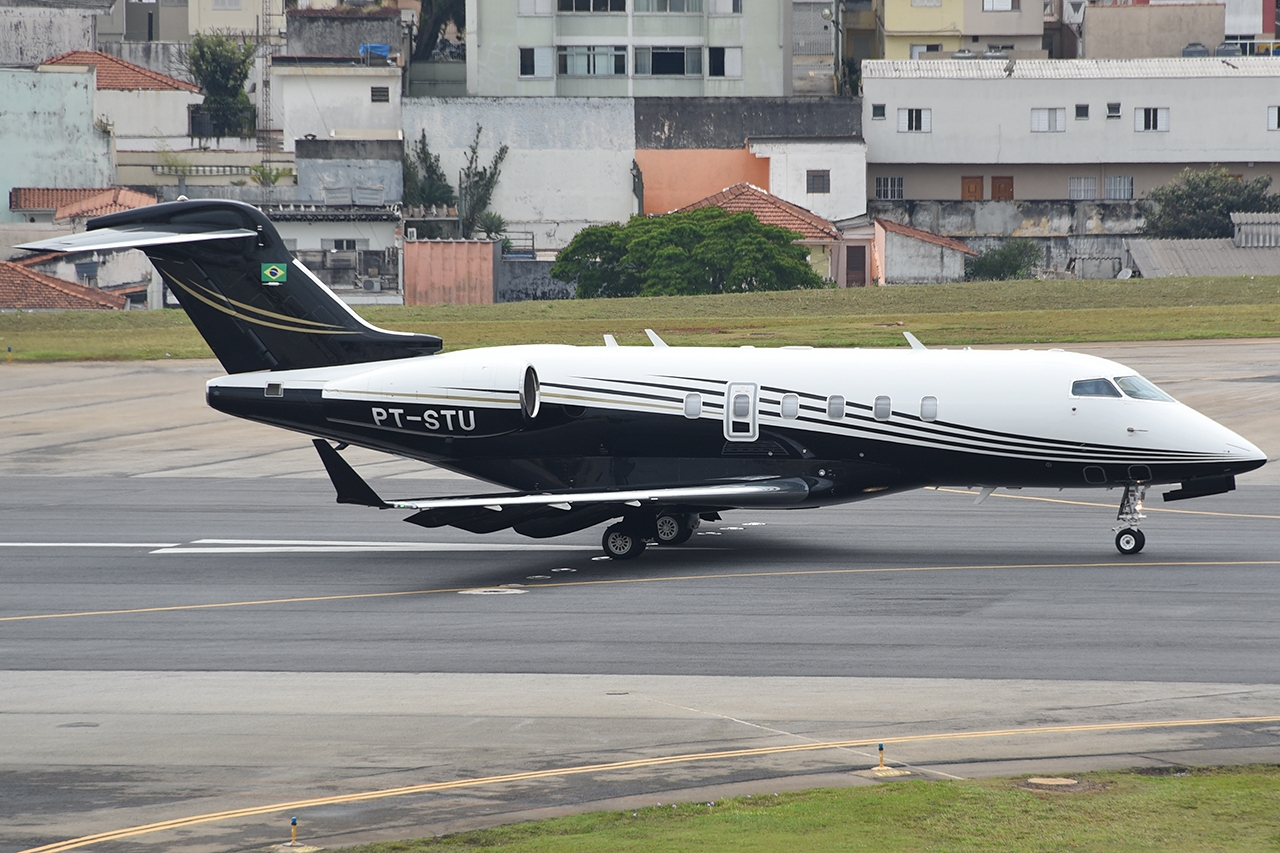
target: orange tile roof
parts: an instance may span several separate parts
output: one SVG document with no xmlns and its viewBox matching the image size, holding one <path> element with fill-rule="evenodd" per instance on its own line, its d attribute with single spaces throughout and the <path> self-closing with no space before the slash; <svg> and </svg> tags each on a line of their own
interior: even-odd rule
<svg viewBox="0 0 1280 853">
<path fill-rule="evenodd" d="M 683 212 L 703 207 L 714 206 L 733 213 L 752 212 L 760 222 L 781 227 L 800 233 L 803 239 L 827 242 L 841 240 L 841 235 L 832 223 L 803 208 L 784 200 L 746 182 L 729 187 L 718 193 L 674 211 Z"/>
<path fill-rule="evenodd" d="M 107 293 L 75 283 L 39 273 L 12 262 L 0 262 L 0 308 L 32 310 L 97 309 L 119 310 L 124 308 L 125 297 Z"/>
<path fill-rule="evenodd" d="M 111 188 L 73 188 L 69 189 L 28 187 L 17 187 L 10 191 L 9 204 L 10 210 L 46 210 L 53 211 L 65 205 L 107 192 Z"/>
<path fill-rule="evenodd" d="M 54 214 L 54 221 L 76 218 L 82 219 L 157 204 L 154 196 L 123 188 L 114 188 L 102 191 L 98 194 L 58 207 Z"/>
<path fill-rule="evenodd" d="M 199 92 L 200 87 L 128 62 L 108 54 L 97 51 L 78 50 L 62 54 L 45 61 L 45 65 L 77 65 L 96 66 L 97 89 L 102 90 L 167 90 Z"/>
<path fill-rule="evenodd" d="M 874 222 L 889 231 L 955 250 L 973 256 L 978 256 L 978 253 L 961 241 L 935 234 L 927 231 L 877 217 Z"/>
</svg>

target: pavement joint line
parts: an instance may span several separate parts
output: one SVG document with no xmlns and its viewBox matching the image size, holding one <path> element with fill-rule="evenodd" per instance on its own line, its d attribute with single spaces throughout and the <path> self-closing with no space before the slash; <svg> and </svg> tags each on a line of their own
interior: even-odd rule
<svg viewBox="0 0 1280 853">
<path fill-rule="evenodd" d="M 1264 520 L 1280 520 L 1280 515 L 1274 515 L 1187 510 L 1145 506 L 1142 512 L 1151 512 L 1237 518 L 1248 518 Z M 1018 495 L 995 492 L 990 497 L 1091 507 L 1114 508 L 1116 504 L 1110 504 L 1026 495 Z M 979 491 L 942 487 L 932 487 L 933 491 L 967 495 L 980 495 Z"/>
<path fill-rule="evenodd" d="M 1280 565 L 1280 560 L 1255 560 L 1251 561 L 1176 561 L 1072 563 L 890 567 L 800 570 L 687 575 L 566 581 L 554 583 L 525 583 L 522 588 L 532 590 L 607 585 L 756 578 L 923 572 L 1061 569 L 1191 567 L 1204 566 L 1219 567 L 1271 566 Z M 101 616 L 130 615 L 239 607 L 416 596 L 462 592 L 468 590 L 488 588 L 484 586 L 464 586 L 460 587 L 345 594 L 160 606 L 153 607 L 41 614 L 28 614 L 0 617 L 0 623 Z"/>
<path fill-rule="evenodd" d="M 27 849 L 19 853 L 56 853 L 147 834 L 216 822 L 322 806 L 364 802 L 408 795 L 579 775 L 707 761 L 809 752 L 873 745 L 947 741 L 1051 734 L 1180 728 L 1280 722 L 1280 715 L 1247 717 L 1121 722 L 894 736 L 671 755 L 469 778 L 268 804 L 167 820 L 88 835 Z"/>
</svg>

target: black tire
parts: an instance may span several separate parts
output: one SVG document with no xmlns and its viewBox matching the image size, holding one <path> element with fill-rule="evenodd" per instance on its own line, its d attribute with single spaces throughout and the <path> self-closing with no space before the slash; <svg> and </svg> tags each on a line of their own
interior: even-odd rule
<svg viewBox="0 0 1280 853">
<path fill-rule="evenodd" d="M 1145 545 L 1145 536 L 1140 529 L 1133 528 L 1125 528 L 1118 533 L 1115 540 L 1116 549 L 1122 554 L 1131 555 L 1139 553 Z"/>
<path fill-rule="evenodd" d="M 679 545 L 689 540 L 693 533 L 693 526 L 690 522 L 688 516 L 681 514 L 662 514 L 657 517 L 655 524 L 655 539 L 657 544 L 665 546 Z"/>
<path fill-rule="evenodd" d="M 602 547 L 606 555 L 616 560 L 623 560 L 635 558 L 644 552 L 646 545 L 644 539 L 633 530 L 620 524 L 615 524 L 607 528 L 602 537 Z"/>
</svg>

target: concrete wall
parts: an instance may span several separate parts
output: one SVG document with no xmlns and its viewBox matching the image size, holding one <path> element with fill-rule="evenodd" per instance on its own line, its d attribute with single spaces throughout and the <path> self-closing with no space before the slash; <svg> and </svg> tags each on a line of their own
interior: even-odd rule
<svg viewBox="0 0 1280 853">
<path fill-rule="evenodd" d="M 262 28 L 262 0 L 224 0 L 216 4 L 221 8 L 214 8 L 215 0 L 188 0 L 188 28 L 190 34 L 219 32 L 250 35 L 257 34 Z M 271 18 L 277 28 L 283 25 L 283 0 L 271 0 L 272 11 Z M 273 34 L 273 41 L 282 41 Z"/>
<path fill-rule="evenodd" d="M 1054 60 L 1022 62 L 1026 73 L 1007 77 L 992 63 L 977 61 L 968 77 L 953 76 L 950 67 L 965 63 L 917 63 L 941 70 L 891 76 L 893 66 L 864 62 L 864 134 L 871 164 L 1072 164 L 1127 163 L 1280 162 L 1277 131 L 1267 131 L 1267 107 L 1274 104 L 1280 84 L 1280 65 L 1270 58 L 1247 57 L 1227 67 L 1217 59 L 1134 60 L 1135 66 L 1117 65 L 1112 75 L 1056 75 Z M 1031 110 L 1037 108 L 1065 108 L 1065 131 L 1045 133 L 1031 131 Z M 897 109 L 931 109 L 932 132 L 898 132 Z M 1135 131 L 1135 108 L 1168 108 L 1168 132 Z M 1107 119 L 1107 103 L 1121 103 L 1119 118 Z M 1089 105 L 1089 119 L 1074 119 L 1077 104 Z M 885 104 L 885 120 L 870 119 L 875 104 Z M 1164 64 L 1173 63 L 1179 73 L 1172 76 Z"/>
<path fill-rule="evenodd" d="M 1084 9 L 1083 44 L 1087 58 L 1109 58 L 1180 57 L 1186 44 L 1197 42 L 1213 49 L 1223 41 L 1226 33 L 1226 7 L 1221 4 L 1170 4 L 1122 6 L 1090 5 Z"/>
<path fill-rule="evenodd" d="M 862 102 L 855 98 L 825 99 L 801 98 L 636 98 L 634 102 L 635 148 L 643 149 L 741 149 L 751 138 L 772 137 L 793 138 L 860 137 L 862 130 Z"/>
<path fill-rule="evenodd" d="M 301 200 L 324 202 L 326 188 L 361 187 L 382 187 L 384 204 L 398 203 L 403 197 L 403 142 L 399 140 L 372 140 L 300 139 L 295 141 L 298 188 Z"/>
<path fill-rule="evenodd" d="M 0 148 L 0 197 L 7 200 L 9 191 L 16 186 L 59 187 L 103 187 L 112 183 L 115 178 L 110 140 L 94 128 L 95 75 L 93 71 L 0 69 Z M 19 216 L 6 209 L 0 212 L 0 221 L 21 221 Z"/>
<path fill-rule="evenodd" d="M 403 101 L 404 137 L 414 143 L 424 131 L 431 151 L 440 156 L 443 171 L 455 185 L 478 124 L 483 127 L 479 159 L 487 165 L 499 145 L 510 145 L 490 207 L 506 219 L 511 231 L 534 231 L 537 248 L 563 248 L 578 231 L 589 225 L 626 221 L 637 208 L 632 189 L 631 167 L 635 149 L 634 105 L 627 99 L 518 98 L 422 98 Z"/>
<path fill-rule="evenodd" d="M 203 94 L 179 90 L 99 90 L 96 95 L 96 113 L 104 117 L 113 125 L 118 150 L 156 150 L 161 144 L 171 148 L 184 148 L 189 146 L 188 106 L 204 102 Z"/>
<path fill-rule="evenodd" d="M 886 59 L 911 59 L 910 50 L 912 44 L 942 44 L 941 50 L 949 54 L 959 49 L 965 23 L 964 0 L 876 0 L 877 19 L 882 22 L 884 47 L 882 56 Z"/>
<path fill-rule="evenodd" d="M 550 270 L 554 262 L 541 260 L 501 258 L 495 302 L 572 299 L 576 296 L 576 285 L 551 278 Z"/>
<path fill-rule="evenodd" d="M 97 50 L 115 56 L 129 62 L 178 79 L 193 82 L 186 67 L 187 42 L 125 42 L 121 41 L 107 42 L 100 41 Z"/>
<path fill-rule="evenodd" d="M 898 284 L 935 283 L 963 280 L 965 255 L 960 251 L 889 231 L 885 231 L 885 277 L 883 284 L 889 285 Z"/>
<path fill-rule="evenodd" d="M 46 222 L 28 223 L 24 221 L 8 222 L 0 221 L 0 260 L 13 260 L 31 256 L 31 252 L 12 248 L 17 245 L 63 236 L 73 233 L 73 229 L 68 226 Z"/>
<path fill-rule="evenodd" d="M 741 182 L 747 182 L 766 190 L 770 188 L 769 161 L 744 148 L 735 150 L 701 149 L 636 150 L 635 157 L 644 179 L 644 214 L 666 213 L 700 200 Z"/>
<path fill-rule="evenodd" d="M 490 304 L 495 301 L 498 273 L 501 263 L 501 243 L 494 241 L 419 241 L 404 243 L 404 305 L 457 304 Z"/>
<path fill-rule="evenodd" d="M 397 66 L 374 67 L 355 65 L 301 65 L 273 64 L 271 71 L 272 99 L 272 126 L 282 128 L 285 151 L 294 151 L 294 141 L 311 133 L 319 138 L 341 137 L 345 134 L 361 135 L 371 131 L 395 131 L 401 128 L 401 71 Z M 372 87 L 388 87 L 389 102 L 373 102 L 370 95 Z"/>
<path fill-rule="evenodd" d="M 753 141 L 750 146 L 751 153 L 769 159 L 769 190 L 775 195 L 829 220 L 852 218 L 866 212 L 866 146 L 858 139 L 844 140 L 795 140 Z M 829 171 L 830 193 L 808 193 L 807 174 L 810 170 Z"/>
<path fill-rule="evenodd" d="M 979 54 L 987 48 L 989 40 L 1004 44 L 1014 44 L 1020 48 L 1025 44 L 1032 49 L 1041 49 L 1040 39 L 1044 30 L 1044 20 L 1043 3 L 1038 0 L 1021 0 L 1019 10 L 1003 11 L 983 11 L 984 0 L 964 0 L 964 33 L 968 38 L 965 46 Z M 978 36 L 979 42 L 972 42 L 972 36 Z"/>
<path fill-rule="evenodd" d="M 86 280 L 77 277 L 76 262 L 95 261 L 99 263 L 95 286 L 101 289 L 109 289 L 140 284 L 150 285 L 161 280 L 145 253 L 139 250 L 123 250 L 119 251 L 78 253 L 60 255 L 40 263 L 31 265 L 31 269 L 63 280 L 88 284 Z"/>
<path fill-rule="evenodd" d="M 332 10 L 290 10 L 286 12 L 287 54 L 295 56 L 359 56 L 361 44 L 388 44 L 392 54 L 401 53 L 402 28 L 398 9 L 390 8 L 367 13 L 347 14 Z"/>
<path fill-rule="evenodd" d="M 59 54 L 74 50 L 94 50 L 96 14 L 90 9 L 19 6 L 0 6 L 0 66 L 33 66 Z"/>
<path fill-rule="evenodd" d="M 395 247 L 398 223 L 389 221 L 364 222 L 351 220 L 310 222 L 271 218 L 283 239 L 295 241 L 297 251 L 318 251 L 322 249 L 324 240 L 345 239 L 368 240 L 368 251 L 376 252 Z M 273 217 L 273 211 L 267 210 L 268 217 Z"/>
<path fill-rule="evenodd" d="M 967 240 L 974 236 L 1011 237 L 1050 237 L 1076 235 L 1132 235 L 1140 232 L 1144 221 L 1136 204 L 1121 202 L 1074 202 L 1052 201 L 1002 202 L 897 202 L 873 201 L 868 203 L 870 215 L 941 235 Z"/>
</svg>

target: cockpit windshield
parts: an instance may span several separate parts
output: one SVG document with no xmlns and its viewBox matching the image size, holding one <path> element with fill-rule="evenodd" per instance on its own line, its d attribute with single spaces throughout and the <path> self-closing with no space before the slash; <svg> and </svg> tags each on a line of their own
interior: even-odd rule
<svg viewBox="0 0 1280 853">
<path fill-rule="evenodd" d="M 1145 378 L 1135 375 L 1115 378 L 1115 382 L 1127 396 L 1135 399 L 1173 402 L 1174 399 Z"/>
<path fill-rule="evenodd" d="M 1122 396 L 1108 380 L 1103 378 L 1076 380 L 1072 385 L 1072 395 L 1079 397 L 1111 397 L 1118 398 Z"/>
</svg>

